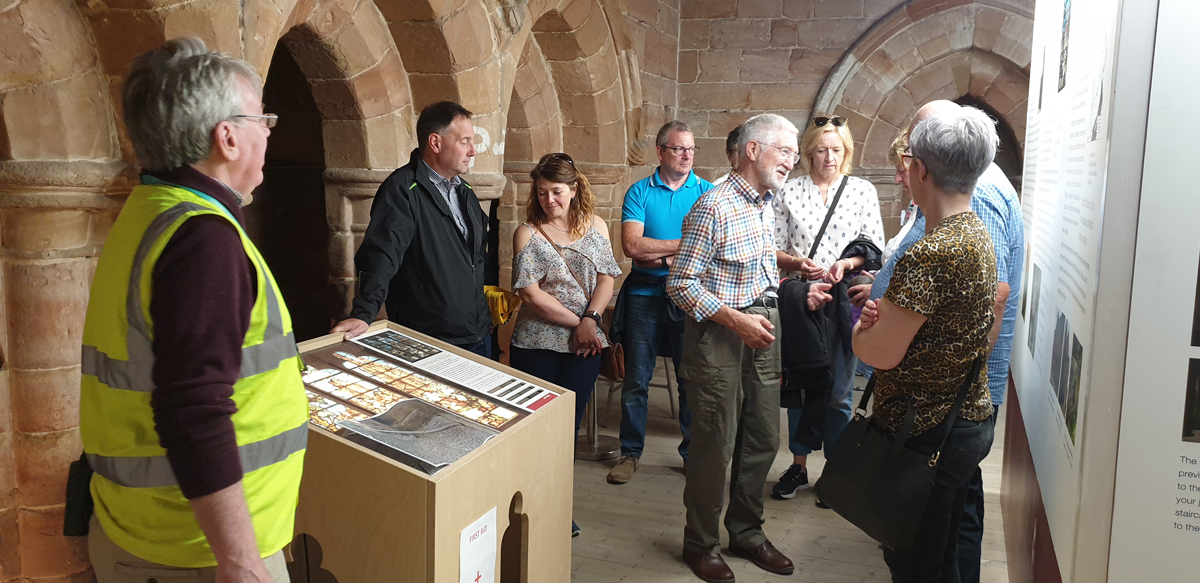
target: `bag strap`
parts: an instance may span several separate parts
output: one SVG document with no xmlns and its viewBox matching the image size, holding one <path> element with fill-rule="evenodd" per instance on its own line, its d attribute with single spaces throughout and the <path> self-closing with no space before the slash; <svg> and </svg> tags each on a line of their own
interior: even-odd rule
<svg viewBox="0 0 1200 583">
<path fill-rule="evenodd" d="M 591 301 L 591 296 L 584 285 L 581 280 L 570 265 L 560 247 L 550 239 L 540 225 L 536 227 L 537 229 L 545 239 L 556 251 L 581 290 L 589 306 Z"/>
<path fill-rule="evenodd" d="M 838 203 L 850 176 L 844 176 L 839 187 L 836 192 L 822 224 L 812 243 L 808 257 L 810 259 L 814 257 L 825 232 L 835 212 Z"/>
<path fill-rule="evenodd" d="M 971 369 L 959 390 L 956 399 L 948 416 L 943 422 L 946 426 L 945 432 L 930 462 L 930 466 L 936 466 L 941 450 L 949 436 L 965 402 L 966 397 L 975 379 L 979 376 L 985 358 L 983 354 L 974 360 Z M 907 440 L 915 421 L 915 408 L 908 398 L 908 410 L 902 427 L 893 444 L 893 451 L 897 451 Z M 865 388 L 858 406 L 854 411 L 854 418 L 861 418 L 866 416 L 868 403 L 873 394 L 877 375 L 872 374 Z"/>
<path fill-rule="evenodd" d="M 941 450 L 948 438 L 959 415 L 968 393 L 975 379 L 977 379 L 981 371 L 985 359 L 985 355 L 980 355 L 974 361 L 971 369 L 965 379 L 962 387 L 961 387 L 951 410 L 945 421 L 946 427 L 938 448 L 930 462 L 931 467 L 936 466 L 939 458 Z"/>
</svg>

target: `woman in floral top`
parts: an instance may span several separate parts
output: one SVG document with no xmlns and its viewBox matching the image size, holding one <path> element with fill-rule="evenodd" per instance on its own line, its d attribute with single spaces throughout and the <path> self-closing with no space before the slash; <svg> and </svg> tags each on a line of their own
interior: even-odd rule
<svg viewBox="0 0 1200 583">
<path fill-rule="evenodd" d="M 527 222 L 519 226 L 514 233 L 512 287 L 524 302 L 513 331 L 511 361 L 513 367 L 576 392 L 576 429 L 599 373 L 601 349 L 609 345 L 599 325 L 599 318 L 612 296 L 615 279 L 621 273 L 613 255 L 606 223 L 593 214 L 595 199 L 586 177 L 577 171 L 571 158 L 563 153 L 545 155 L 531 173 L 533 183 L 527 209 Z"/>
<path fill-rule="evenodd" d="M 514 232 L 512 288 L 524 301 L 516 320 L 511 343 L 510 364 L 515 368 L 576 392 L 575 429 L 576 433 L 600 371 L 602 348 L 608 346 L 608 341 L 599 326 L 602 313 L 612 296 L 615 280 L 621 273 L 613 255 L 606 223 L 593 213 L 595 198 L 586 177 L 577 170 L 571 157 L 560 152 L 545 155 L 530 173 L 533 182 L 526 212 L 527 220 Z M 573 535 L 578 535 L 578 528 L 573 525 Z"/>
</svg>

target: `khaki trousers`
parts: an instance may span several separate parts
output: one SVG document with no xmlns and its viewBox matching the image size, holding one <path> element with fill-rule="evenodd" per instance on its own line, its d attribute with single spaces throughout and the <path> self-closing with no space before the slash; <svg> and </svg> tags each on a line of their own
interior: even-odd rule
<svg viewBox="0 0 1200 583">
<path fill-rule="evenodd" d="M 724 503 L 725 473 L 732 463 L 729 491 L 729 505 L 724 522 L 732 546 L 754 548 L 766 540 L 763 530 L 764 484 L 779 447 L 779 422 L 781 370 L 778 309 L 752 307 L 743 309 L 744 313 L 765 316 L 775 327 L 776 340 L 767 348 L 758 350 L 748 348 L 736 333 L 715 322 L 686 322 L 683 343 L 683 357 L 678 375 L 688 381 L 688 400 L 692 413 L 689 455 L 685 465 L 686 481 L 684 496 L 686 519 L 683 548 L 690 552 L 710 553 L 719 551 L 720 516 Z"/>
<path fill-rule="evenodd" d="M 94 515 L 90 523 L 88 541 L 89 555 L 98 583 L 211 583 L 215 581 L 216 568 L 182 568 L 163 565 L 141 559 L 127 552 L 112 542 L 104 532 Z M 265 565 L 275 583 L 291 583 L 282 550 L 264 559 Z"/>
</svg>

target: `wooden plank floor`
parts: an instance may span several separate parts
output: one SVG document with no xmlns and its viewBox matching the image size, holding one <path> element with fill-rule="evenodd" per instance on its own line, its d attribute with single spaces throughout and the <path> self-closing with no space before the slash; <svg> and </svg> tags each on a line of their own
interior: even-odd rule
<svg viewBox="0 0 1200 583">
<path fill-rule="evenodd" d="M 597 462 L 575 461 L 574 516 L 583 533 L 573 540 L 572 581 L 576 583 L 639 582 L 698 582 L 680 558 L 684 523 L 682 461 L 676 450 L 679 441 L 678 426 L 671 416 L 666 389 L 651 387 L 646 446 L 639 469 L 630 483 L 618 486 L 605 483 L 605 476 L 616 460 Z M 831 583 L 891 580 L 878 544 L 833 512 L 816 508 L 814 493 L 806 490 L 787 502 L 767 498 L 765 531 L 775 546 L 795 562 L 797 570 L 791 577 L 772 575 L 737 557 L 725 555 L 740 582 L 771 582 L 794 581 Z M 982 583 L 1008 583 L 999 498 L 1004 420 L 999 417 L 993 451 L 982 464 L 986 499 Z M 787 451 L 786 419 L 781 411 L 781 447 L 765 489 L 769 489 L 790 463 L 792 455 Z M 619 392 L 614 395 L 609 426 L 600 428 L 601 434 L 616 436 L 620 418 Z M 604 423 L 608 382 L 601 380 L 597 387 L 600 421 Z M 810 480 L 815 482 L 824 464 L 820 451 L 809 457 Z M 654 381 L 662 382 L 662 359 Z"/>
</svg>

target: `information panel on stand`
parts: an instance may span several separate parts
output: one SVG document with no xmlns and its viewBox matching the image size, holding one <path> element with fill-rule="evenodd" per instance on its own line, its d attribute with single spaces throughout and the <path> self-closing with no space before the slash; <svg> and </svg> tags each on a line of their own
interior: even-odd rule
<svg viewBox="0 0 1200 583">
<path fill-rule="evenodd" d="M 1200 194 L 1195 169 L 1200 153 L 1200 112 L 1195 101 L 1200 94 L 1200 72 L 1195 53 L 1195 40 L 1200 19 L 1200 4 L 1194 0 L 1161 0 L 1159 8 L 1146 135 L 1145 159 L 1138 225 L 1118 457 L 1109 570 L 1109 581 L 1195 581 L 1200 575 L 1200 439 L 1200 225 Z"/>
<path fill-rule="evenodd" d="M 554 392 L 441 349 L 400 332 L 385 328 L 367 333 L 350 341 L 345 341 L 308 352 L 303 357 L 307 368 L 303 376 L 309 401 L 310 422 L 430 474 L 454 462 L 558 396 Z"/>
<path fill-rule="evenodd" d="M 1071 573 L 1079 508 L 1080 474 L 1079 451 L 1087 429 L 1081 423 L 1087 402 L 1107 170 L 1119 1 L 1099 0 L 1084 3 L 1068 0 L 1049 0 L 1036 3 L 1022 199 L 1026 246 L 1021 298 L 1012 351 L 1012 371 L 1061 573 Z"/>
</svg>

